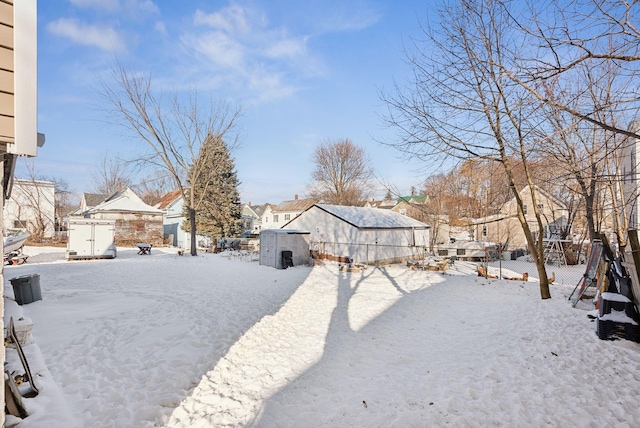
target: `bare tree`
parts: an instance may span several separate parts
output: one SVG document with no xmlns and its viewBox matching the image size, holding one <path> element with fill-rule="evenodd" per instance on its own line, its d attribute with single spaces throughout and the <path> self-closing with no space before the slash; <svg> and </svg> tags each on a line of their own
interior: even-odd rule
<svg viewBox="0 0 640 428">
<path fill-rule="evenodd" d="M 540 280 L 540 292 L 543 299 L 550 298 L 549 282 L 544 263 L 543 222 L 536 201 L 536 187 L 528 163 L 532 158 L 532 150 L 537 143 L 532 132 L 540 125 L 540 107 L 530 95 L 505 75 L 503 69 L 508 68 L 522 47 L 513 33 L 512 22 L 506 10 L 496 2 L 477 0 L 461 0 L 459 4 L 441 9 L 438 27 L 432 30 L 425 28 L 423 33 L 428 42 L 414 42 L 414 53 L 407 56 L 414 75 L 408 88 L 396 87 L 395 96 L 381 96 L 389 106 L 388 123 L 400 130 L 402 141 L 392 144 L 398 149 L 417 158 L 441 162 L 448 158 L 489 160 L 501 165 L 517 206 L 517 215 Z M 525 216 L 524 205 L 514 170 L 514 158 L 520 163 L 530 189 L 535 223 L 529 224 Z"/>
<path fill-rule="evenodd" d="M 115 83 L 111 85 L 103 82 L 103 95 L 113 108 L 114 119 L 145 144 L 147 150 L 136 160 L 148 166 L 154 166 L 166 171 L 173 181 L 175 187 L 181 191 L 184 204 L 189 214 L 191 237 L 191 255 L 197 255 L 195 214 L 200 202 L 188 180 L 194 181 L 211 172 L 207 169 L 208 157 L 199 155 L 200 147 L 209 134 L 226 140 L 231 148 L 237 146 L 237 136 L 232 136 L 240 116 L 240 110 L 231 108 L 228 103 L 222 101 L 200 104 L 197 91 L 193 90 L 183 100 L 177 92 L 167 99 L 162 92 L 156 93 L 152 90 L 151 78 L 138 73 L 129 73 L 120 62 L 111 72 Z"/>
<path fill-rule="evenodd" d="M 16 199 L 19 201 L 17 217 L 26 220 L 27 224 L 25 225 L 31 234 L 31 239 L 35 242 L 42 242 L 47 234 L 47 229 L 54 226 L 55 204 L 55 189 L 52 183 L 39 176 L 36 171 L 35 166 L 32 162 L 26 164 L 27 177 L 22 185 L 14 187 L 13 192 L 16 193 Z"/>
<path fill-rule="evenodd" d="M 54 183 L 55 193 L 54 201 L 55 217 L 55 228 L 56 232 L 61 232 L 64 228 L 64 217 L 75 207 L 77 207 L 77 203 L 74 200 L 74 192 L 71 190 L 67 181 L 61 178 L 56 177 L 48 178 L 48 180 Z M 60 234 L 56 237 L 60 240 Z"/>
<path fill-rule="evenodd" d="M 166 171 L 157 169 L 145 175 L 143 179 L 138 184 L 131 186 L 146 204 L 154 206 L 161 197 L 173 189 L 174 185 L 172 178 L 166 174 Z"/>
<path fill-rule="evenodd" d="M 327 203 L 338 205 L 359 205 L 369 197 L 371 185 L 370 181 L 373 176 L 373 170 L 370 165 L 370 160 L 364 149 L 355 145 L 348 139 L 342 140 L 327 140 L 316 147 L 313 157 L 315 168 L 312 174 L 313 181 L 309 186 L 308 190 L 311 197 L 322 200 Z"/>
<path fill-rule="evenodd" d="M 111 195 L 117 191 L 130 186 L 132 181 L 131 174 L 128 169 L 126 162 L 116 157 L 108 157 L 107 153 L 100 156 L 98 168 L 92 175 L 92 179 L 95 193 L 106 195 Z"/>
<path fill-rule="evenodd" d="M 640 106 L 640 98 L 636 92 L 640 79 L 640 3 L 635 1 L 593 0 L 579 1 L 551 0 L 543 2 L 530 0 L 528 9 L 519 15 L 509 13 L 514 25 L 520 29 L 525 42 L 514 63 L 509 65 L 499 64 L 501 71 L 538 100 L 553 108 L 571 114 L 576 120 L 590 123 L 607 131 L 640 139 L 636 129 L 631 130 L 626 126 L 637 116 Z M 617 97 L 599 97 L 592 102 L 584 103 L 574 102 L 587 95 L 593 80 L 589 76 L 588 70 L 600 70 L 606 73 L 616 68 L 615 79 L 610 83 L 616 92 Z M 546 89 L 549 83 L 560 81 L 568 84 L 571 90 L 564 98 L 550 97 Z M 616 111 L 616 117 L 600 113 Z M 508 14 L 508 4 L 500 2 Z M 620 121 L 621 114 L 624 120 Z"/>
</svg>

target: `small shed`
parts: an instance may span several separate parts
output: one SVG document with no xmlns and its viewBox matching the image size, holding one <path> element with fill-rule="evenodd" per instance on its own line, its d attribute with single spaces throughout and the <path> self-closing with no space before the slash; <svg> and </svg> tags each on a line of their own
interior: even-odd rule
<svg viewBox="0 0 640 428">
<path fill-rule="evenodd" d="M 265 229 L 260 232 L 260 264 L 280 269 L 286 268 L 286 263 L 283 263 L 283 252 L 291 251 L 291 259 L 293 266 L 310 263 L 309 240 L 310 232 L 290 229 Z"/>
<path fill-rule="evenodd" d="M 310 249 L 314 254 L 336 260 L 348 259 L 358 263 L 378 264 L 403 262 L 410 258 L 423 258 L 429 245 L 429 226 L 419 221 L 398 213 L 385 209 L 319 204 L 315 204 L 285 225 L 287 228 L 310 231 Z"/>
</svg>

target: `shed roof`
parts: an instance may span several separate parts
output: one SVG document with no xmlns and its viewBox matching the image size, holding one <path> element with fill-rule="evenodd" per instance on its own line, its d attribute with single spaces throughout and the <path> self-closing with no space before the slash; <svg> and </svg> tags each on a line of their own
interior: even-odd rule
<svg viewBox="0 0 640 428">
<path fill-rule="evenodd" d="M 326 204 L 316 204 L 314 206 L 351 224 L 356 227 L 365 229 L 370 228 L 388 229 L 429 228 L 426 224 L 414 219 L 389 210 L 383 210 L 375 208 L 330 205 Z"/>
</svg>

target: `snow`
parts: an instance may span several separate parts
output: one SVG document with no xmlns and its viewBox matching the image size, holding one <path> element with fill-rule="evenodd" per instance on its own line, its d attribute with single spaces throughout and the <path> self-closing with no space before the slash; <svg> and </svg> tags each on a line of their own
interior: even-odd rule
<svg viewBox="0 0 640 428">
<path fill-rule="evenodd" d="M 331 205 L 325 204 L 317 204 L 316 207 L 333 215 L 353 225 L 358 228 L 389 228 L 393 229 L 400 228 L 416 228 L 423 229 L 427 226 L 423 223 L 410 217 L 400 214 L 390 210 L 383 210 L 376 208 Z"/>
<path fill-rule="evenodd" d="M 572 308 L 567 298 L 578 281 L 562 278 L 567 268 L 556 272 L 557 284 L 552 286 L 553 299 L 541 300 L 532 265 L 522 262 L 502 262 L 502 275 L 517 276 L 529 271 L 530 282 L 478 278 L 475 264 L 457 261 L 446 273 L 412 270 L 402 265 L 369 267 L 361 272 L 342 272 L 336 263 L 280 270 L 258 265 L 257 257 L 237 252 L 178 257 L 175 250 L 154 248 L 150 256 L 139 256 L 136 249 L 119 249 L 116 260 L 64 261 L 64 249 L 27 247 L 28 264 L 5 267 L 6 316 L 31 318 L 34 342 L 24 347 L 41 394 L 24 402 L 31 415 L 22 421 L 11 417 L 6 421 L 22 427 L 76 426 L 81 427 L 166 427 L 433 426 L 639 426 L 640 418 L 638 402 L 640 345 L 626 340 L 602 341 L 597 338 L 590 312 Z M 23 306 L 14 303 L 10 277 L 39 273 L 43 299 Z M 8 349 L 6 359 L 15 368 L 16 356 Z M 585 266 L 576 266 L 572 278 L 582 275 Z"/>
</svg>

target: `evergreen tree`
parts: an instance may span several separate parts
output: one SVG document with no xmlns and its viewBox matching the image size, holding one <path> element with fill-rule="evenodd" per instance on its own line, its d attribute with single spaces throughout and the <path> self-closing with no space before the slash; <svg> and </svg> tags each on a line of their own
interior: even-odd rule
<svg viewBox="0 0 640 428">
<path fill-rule="evenodd" d="M 200 175 L 194 182 L 190 182 L 199 204 L 196 210 L 196 229 L 198 234 L 210 237 L 214 240 L 221 237 L 239 237 L 243 231 L 243 223 L 241 217 L 241 206 L 238 188 L 239 182 L 235 168 L 234 161 L 224 140 L 219 136 L 208 135 L 205 141 L 200 148 L 199 156 L 205 166 L 205 173 Z M 184 222 L 183 227 L 186 231 L 190 231 L 189 222 Z"/>
</svg>

